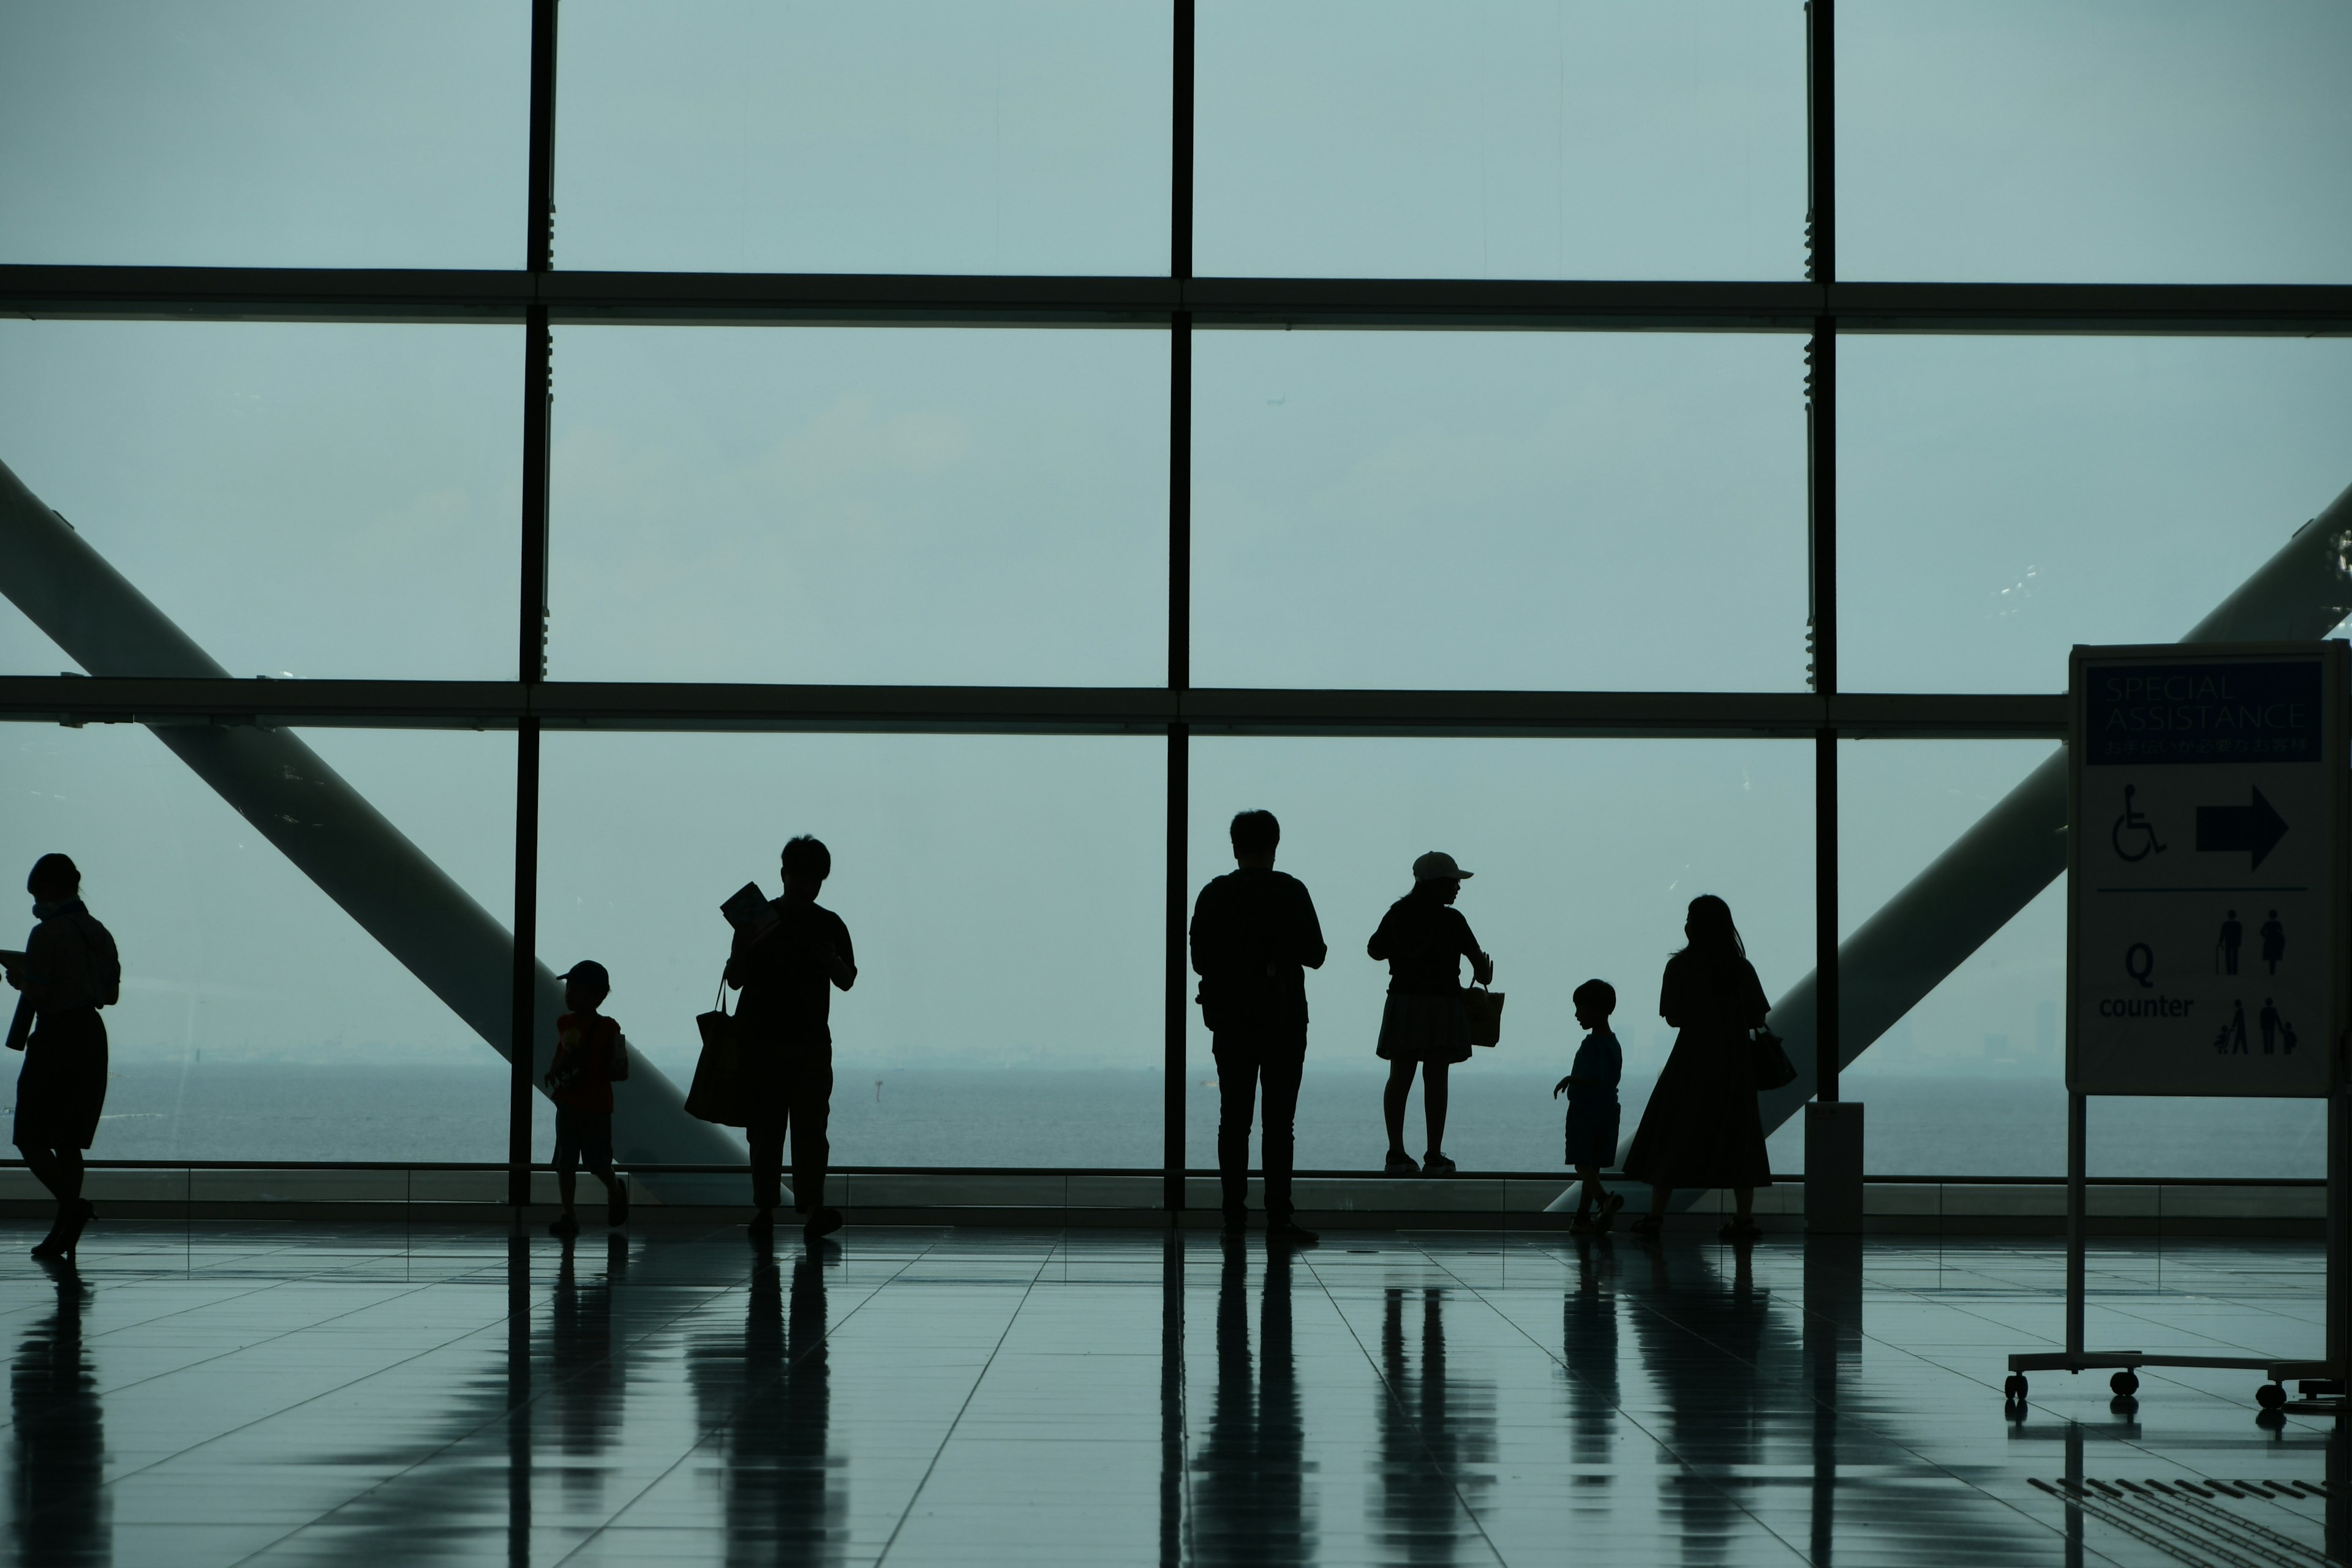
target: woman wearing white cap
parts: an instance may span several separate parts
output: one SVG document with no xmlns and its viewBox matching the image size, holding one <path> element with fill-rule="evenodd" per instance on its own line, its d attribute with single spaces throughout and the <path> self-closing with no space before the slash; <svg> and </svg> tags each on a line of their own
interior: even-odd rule
<svg viewBox="0 0 2352 1568">
<path fill-rule="evenodd" d="M 1391 1064 L 1383 1101 L 1389 1142 L 1384 1170 L 1391 1174 L 1450 1175 L 1456 1167 L 1442 1152 L 1450 1066 L 1471 1056 L 1459 963 L 1466 956 L 1478 984 L 1490 984 L 1494 967 L 1454 904 L 1463 881 L 1471 877 L 1446 853 L 1431 851 L 1413 861 L 1414 889 L 1391 906 L 1367 946 L 1370 958 L 1389 963 L 1391 977 L 1378 1044 L 1378 1055 Z M 1403 1146 L 1403 1121 L 1416 1062 L 1422 1066 L 1427 1147 L 1424 1160 L 1417 1165 Z"/>
</svg>

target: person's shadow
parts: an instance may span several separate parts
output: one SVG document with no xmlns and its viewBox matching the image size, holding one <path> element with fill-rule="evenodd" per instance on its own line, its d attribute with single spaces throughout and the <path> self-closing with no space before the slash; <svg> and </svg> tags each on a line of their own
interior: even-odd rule
<svg viewBox="0 0 2352 1568">
<path fill-rule="evenodd" d="M 836 1245 L 824 1243 L 809 1248 L 794 1262 L 788 1303 L 778 1264 L 764 1249 L 754 1256 L 742 1338 L 710 1335 L 691 1352 L 692 1377 L 703 1427 L 720 1429 L 726 1471 L 722 1484 L 730 1563 L 838 1563 L 845 1549 L 846 1500 L 828 1459 L 830 1401 L 824 1267 L 840 1255 Z"/>
<path fill-rule="evenodd" d="M 1615 1258 L 1612 1242 L 1604 1236 L 1577 1237 L 1579 1273 L 1577 1287 L 1563 1295 L 1562 1356 L 1570 1395 L 1571 1462 L 1599 1468 L 1609 1466 L 1618 1434 L 1621 1394 L 1618 1362 L 1619 1328 L 1615 1285 Z"/>
<path fill-rule="evenodd" d="M 1496 1392 L 1491 1383 L 1465 1381 L 1449 1376 L 1444 1318 L 1447 1291 L 1443 1288 L 1385 1289 L 1380 1357 L 1383 1381 L 1376 1411 L 1381 1480 L 1376 1505 L 1380 1540 L 1394 1556 L 1412 1563 L 1452 1563 L 1476 1528 L 1472 1515 L 1484 1491 L 1493 1486 L 1496 1445 Z M 1406 1328 L 1408 1297 L 1420 1297 L 1418 1342 L 1409 1343 Z"/>
<path fill-rule="evenodd" d="M 611 1452 L 621 1431 L 626 1377 L 614 1331 L 614 1288 L 625 1282 L 629 1267 L 629 1244 L 626 1236 L 615 1232 L 605 1238 L 605 1270 L 583 1285 L 576 1274 L 573 1240 L 562 1244 L 551 1308 L 550 1334 L 549 1431 L 541 1436 L 541 1448 L 551 1447 L 566 1458 L 562 1470 L 564 1489 L 592 1491 L 601 1485 L 604 1469 L 591 1462 Z"/>
<path fill-rule="evenodd" d="M 1215 1384 L 1203 1444 L 1193 1463 L 1193 1560 L 1200 1563 L 1289 1564 L 1311 1561 L 1316 1554 L 1304 1495 L 1304 1427 L 1292 1339 L 1291 1255 L 1281 1246 L 1268 1247 L 1260 1313 L 1257 1355 L 1254 1369 L 1248 1325 L 1247 1247 L 1238 1237 L 1224 1241 L 1215 1328 Z"/>
<path fill-rule="evenodd" d="M 1776 1427 L 1759 1372 L 1759 1361 L 1790 1359 L 1778 1342 L 1769 1346 L 1769 1292 L 1754 1285 L 1750 1246 L 1730 1247 L 1731 1275 L 1728 1281 L 1699 1249 L 1670 1244 L 1648 1247 L 1649 1275 L 1633 1320 L 1642 1364 L 1655 1380 L 1665 1403 L 1659 1438 L 1687 1467 L 1714 1477 L 1763 1462 L 1763 1434 Z M 1759 1528 L 1724 1485 L 1697 1480 L 1677 1467 L 1662 1470 L 1660 1517 L 1680 1533 L 1684 1563 L 1734 1561 Z"/>
<path fill-rule="evenodd" d="M 112 1558 L 110 1504 L 104 1489 L 104 1426 L 95 1369 L 84 1343 L 82 1329 L 89 1289 L 74 1268 L 54 1268 L 57 1309 L 27 1328 L 11 1367 L 13 1525 L 16 1561 L 22 1563 L 105 1563 Z"/>
</svg>

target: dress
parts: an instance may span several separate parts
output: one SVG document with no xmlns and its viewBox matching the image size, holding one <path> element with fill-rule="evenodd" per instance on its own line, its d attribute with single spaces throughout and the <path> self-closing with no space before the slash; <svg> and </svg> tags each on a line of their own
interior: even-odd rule
<svg viewBox="0 0 2352 1568">
<path fill-rule="evenodd" d="M 1680 1029 L 1675 1045 L 1645 1108 L 1622 1168 L 1626 1176 L 1658 1186 L 1707 1188 L 1769 1186 L 1771 1181 L 1755 1084 L 1748 1035 L 1764 1019 L 1769 1005 L 1753 967 L 1741 958 L 1711 973 L 1683 953 L 1668 961 L 1662 988 L 1660 1015 Z"/>
<path fill-rule="evenodd" d="M 88 1149 L 93 1142 L 107 1091 L 108 1037 L 97 1007 L 113 1003 L 120 991 L 121 965 L 112 937 L 78 900 L 47 912 L 27 940 L 23 973 L 38 1003 L 16 1089 L 13 1141 L 21 1149 Z"/>
<path fill-rule="evenodd" d="M 1367 945 L 1370 957 L 1390 963 L 1391 979 L 1378 1040 L 1377 1056 L 1387 1060 L 1450 1063 L 1466 1061 L 1472 1053 L 1460 983 L 1460 960 L 1481 951 L 1465 920 L 1455 908 L 1417 892 L 1394 902 Z"/>
</svg>

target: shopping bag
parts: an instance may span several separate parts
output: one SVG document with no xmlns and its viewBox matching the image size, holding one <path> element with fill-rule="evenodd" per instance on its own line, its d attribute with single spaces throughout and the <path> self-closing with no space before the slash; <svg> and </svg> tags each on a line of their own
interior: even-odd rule
<svg viewBox="0 0 2352 1568">
<path fill-rule="evenodd" d="M 697 1022 L 702 1047 L 684 1107 L 690 1115 L 719 1125 L 745 1127 L 740 1088 L 740 1048 L 733 1017 L 725 1011 L 724 980 L 713 1009 L 698 1016 Z"/>
<path fill-rule="evenodd" d="M 1462 997 L 1466 1016 L 1466 1030 L 1469 1043 L 1475 1047 L 1493 1047 L 1498 1044 L 1506 994 L 1480 986 L 1465 992 Z"/>
</svg>

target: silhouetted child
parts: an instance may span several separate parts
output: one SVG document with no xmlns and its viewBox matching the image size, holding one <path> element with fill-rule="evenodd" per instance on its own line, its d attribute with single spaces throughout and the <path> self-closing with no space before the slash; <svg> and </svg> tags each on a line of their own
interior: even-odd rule
<svg viewBox="0 0 2352 1568">
<path fill-rule="evenodd" d="M 1580 985 L 1572 994 L 1577 1023 L 1588 1031 L 1574 1055 L 1570 1073 L 1556 1085 L 1554 1097 L 1567 1093 L 1566 1163 L 1574 1169 L 1583 1184 L 1572 1228 L 1579 1232 L 1608 1230 L 1623 1202 L 1622 1194 L 1607 1192 L 1600 1184 L 1600 1170 L 1615 1160 L 1620 1112 L 1617 1088 L 1622 1075 L 1622 1051 L 1608 1023 L 1616 1001 L 1613 986 L 1595 978 Z"/>
<path fill-rule="evenodd" d="M 625 1184 L 614 1173 L 612 1128 L 614 1103 L 613 1084 L 627 1078 L 627 1046 L 616 1022 L 596 1011 L 609 994 L 609 976 L 602 964 L 583 960 L 563 975 L 566 1013 L 557 1020 L 557 1050 L 544 1080 L 555 1108 L 554 1164 L 563 1212 L 550 1231 L 567 1239 L 579 1232 L 575 1204 L 576 1172 L 583 1165 L 605 1186 L 608 1226 L 625 1224 L 628 1207 Z"/>
</svg>

